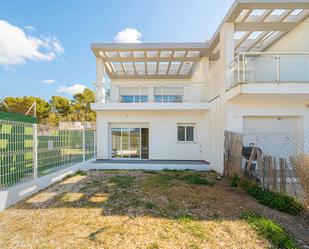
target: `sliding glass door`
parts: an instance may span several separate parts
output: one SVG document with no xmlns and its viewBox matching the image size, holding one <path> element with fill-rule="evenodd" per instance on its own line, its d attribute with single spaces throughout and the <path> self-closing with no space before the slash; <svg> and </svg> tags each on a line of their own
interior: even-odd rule
<svg viewBox="0 0 309 249">
<path fill-rule="evenodd" d="M 148 128 L 111 128 L 111 158 L 136 159 L 148 159 Z"/>
</svg>

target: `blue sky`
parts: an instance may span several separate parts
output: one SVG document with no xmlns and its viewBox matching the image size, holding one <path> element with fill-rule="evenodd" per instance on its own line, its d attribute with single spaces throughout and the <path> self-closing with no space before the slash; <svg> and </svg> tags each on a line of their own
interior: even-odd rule
<svg viewBox="0 0 309 249">
<path fill-rule="evenodd" d="M 136 29 L 143 36 L 139 39 L 143 42 L 169 42 L 202 41 L 210 39 L 232 4 L 234 0 L 126 0 L 87 0 L 58 0 L 48 1 L 26 0 L 22 1 L 2 0 L 0 11 L 0 97 L 32 95 L 47 99 L 54 95 L 61 95 L 69 97 L 75 84 L 78 89 L 84 86 L 92 88 L 95 80 L 95 59 L 90 49 L 90 42 L 113 42 L 117 33 L 128 28 Z"/>
</svg>

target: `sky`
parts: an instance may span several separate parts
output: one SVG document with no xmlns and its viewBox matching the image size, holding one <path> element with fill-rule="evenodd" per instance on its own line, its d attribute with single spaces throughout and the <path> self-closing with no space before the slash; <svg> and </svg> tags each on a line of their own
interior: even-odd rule
<svg viewBox="0 0 309 249">
<path fill-rule="evenodd" d="M 200 42 L 211 38 L 232 4 L 233 0 L 107 0 L 56 0 L 50 1 L 28 0 L 1 0 L 0 11 L 0 98 L 8 96 L 36 96 L 47 99 L 55 95 L 65 96 L 71 98 L 72 94 L 80 92 L 86 87 L 94 89 L 95 75 L 95 58 L 90 48 L 90 44 L 96 42 Z"/>
</svg>

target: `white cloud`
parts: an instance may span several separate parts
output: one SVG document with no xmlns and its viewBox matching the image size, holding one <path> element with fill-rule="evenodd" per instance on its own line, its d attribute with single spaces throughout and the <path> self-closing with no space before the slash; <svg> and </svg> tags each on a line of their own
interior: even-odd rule
<svg viewBox="0 0 309 249">
<path fill-rule="evenodd" d="M 59 41 L 56 37 L 52 36 L 33 36 L 26 33 L 24 29 L 18 27 L 11 24 L 4 20 L 0 20 L 0 65 L 4 67 L 9 67 L 17 65 L 26 63 L 27 60 L 46 61 L 51 61 L 58 55 L 64 52 L 64 50 Z M 32 30 L 35 27 L 31 27 Z"/>
<path fill-rule="evenodd" d="M 118 32 L 116 36 L 114 37 L 114 41 L 118 43 L 142 43 L 141 39 L 142 35 L 139 31 L 133 28 L 126 28 Z"/>
<path fill-rule="evenodd" d="M 36 31 L 37 29 L 35 27 L 28 25 L 23 27 L 26 29 L 32 31 Z"/>
<path fill-rule="evenodd" d="M 65 93 L 71 95 L 77 94 L 83 92 L 86 87 L 85 85 L 79 84 L 75 84 L 71 86 L 60 86 L 57 90 L 58 93 Z"/>
<path fill-rule="evenodd" d="M 52 79 L 44 79 L 46 80 L 42 80 L 41 83 L 50 85 L 51 84 L 57 83 L 56 82 L 56 80 Z"/>
</svg>

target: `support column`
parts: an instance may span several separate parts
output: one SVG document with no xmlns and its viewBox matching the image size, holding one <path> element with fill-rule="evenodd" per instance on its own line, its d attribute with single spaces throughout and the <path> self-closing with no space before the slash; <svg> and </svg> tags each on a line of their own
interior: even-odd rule
<svg viewBox="0 0 309 249">
<path fill-rule="evenodd" d="M 220 58 L 218 62 L 221 74 L 216 75 L 216 83 L 219 85 L 216 91 L 219 97 L 211 103 L 211 128 L 210 126 L 211 146 L 212 150 L 211 154 L 213 169 L 223 174 L 224 164 L 224 132 L 226 128 L 226 105 L 228 104 L 225 99 L 225 89 L 228 82 L 228 67 L 229 63 L 233 60 L 234 56 L 234 23 L 225 23 L 220 32 L 220 41 L 219 45 L 220 51 Z"/>
<path fill-rule="evenodd" d="M 210 88 L 209 84 L 210 84 L 209 78 L 210 68 L 209 61 L 209 57 L 203 57 L 201 61 L 202 71 L 203 73 L 201 78 L 202 82 L 202 92 L 203 100 L 209 101 L 210 95 Z"/>
<path fill-rule="evenodd" d="M 96 58 L 96 85 L 95 83 L 96 89 L 96 102 L 99 103 L 105 103 L 105 90 L 104 86 L 105 66 L 103 59 L 104 58 Z"/>
<path fill-rule="evenodd" d="M 220 32 L 220 45 L 219 43 L 220 51 L 220 60 L 222 68 L 224 71 L 224 77 L 223 81 L 221 85 L 222 88 L 220 92 L 224 92 L 225 91 L 225 87 L 228 82 L 228 65 L 231 63 L 234 58 L 235 51 L 234 32 L 234 23 L 228 23 L 224 24 Z"/>
</svg>

